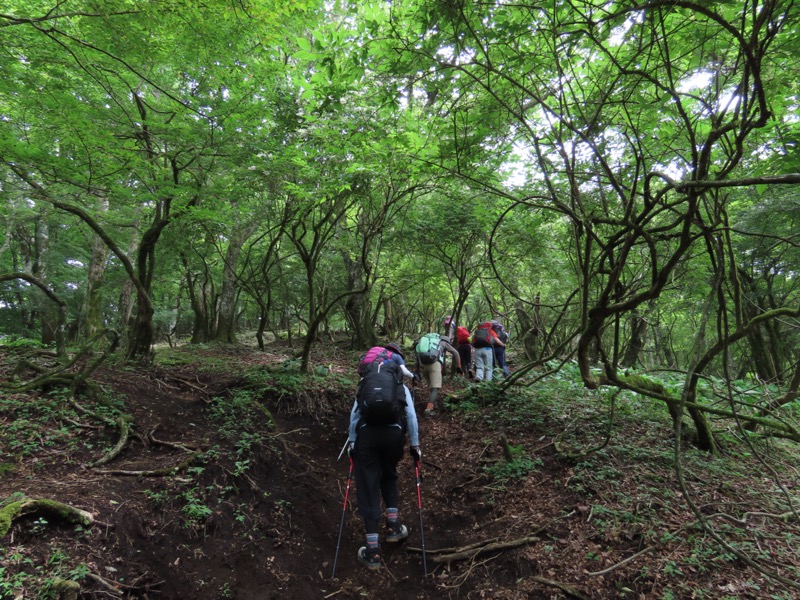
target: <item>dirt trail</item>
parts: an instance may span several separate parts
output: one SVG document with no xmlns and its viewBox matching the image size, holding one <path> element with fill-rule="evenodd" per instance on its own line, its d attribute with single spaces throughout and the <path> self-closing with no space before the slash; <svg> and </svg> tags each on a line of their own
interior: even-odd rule
<svg viewBox="0 0 800 600">
<path fill-rule="evenodd" d="M 330 580 L 348 471 L 347 459 L 336 460 L 346 438 L 347 410 L 322 423 L 287 414 L 272 406 L 278 429 L 269 433 L 268 442 L 256 450 L 246 473 L 238 474 L 234 459 L 197 463 L 173 477 L 137 476 L 123 474 L 175 466 L 188 455 L 177 444 L 235 458 L 236 450 L 220 429 L 219 418 L 210 415 L 211 398 L 230 393 L 241 381 L 177 370 L 107 370 L 97 373 L 102 385 L 123 396 L 138 433 L 117 459 L 97 470 L 84 466 L 115 442 L 116 431 L 78 430 L 82 445 L 60 446 L 22 465 L 15 474 L 0 481 L 0 497 L 19 491 L 29 496 L 55 499 L 94 513 L 98 524 L 78 534 L 71 527 L 52 524 L 42 533 L 29 518 L 16 521 L 6 543 L 9 554 L 18 551 L 35 564 L 48 564 L 54 548 L 89 566 L 92 574 L 83 585 L 98 592 L 112 584 L 127 597 L 169 600 L 352 598 L 491 598 L 560 597 L 552 588 L 520 579 L 536 574 L 584 548 L 566 545 L 543 562 L 542 545 L 531 544 L 445 565 L 436 562 L 439 550 L 495 539 L 518 539 L 529 535 L 536 527 L 574 508 L 574 501 L 549 481 L 564 474 L 557 464 L 507 489 L 494 484 L 482 469 L 500 456 L 496 440 L 469 430 L 460 419 L 447 415 L 419 423 L 424 457 L 422 487 L 428 578 L 424 578 L 413 462 L 407 453 L 400 465 L 400 512 L 411 532 L 408 541 L 394 548 L 384 544 L 385 568 L 370 572 L 356 561 L 356 551 L 363 542 L 363 525 L 356 512 L 354 483 L 345 516 L 335 582 Z M 555 524 L 547 533 L 556 538 L 572 536 L 567 528 Z M 193 510 L 206 511 L 193 527 L 185 525 Z"/>
</svg>

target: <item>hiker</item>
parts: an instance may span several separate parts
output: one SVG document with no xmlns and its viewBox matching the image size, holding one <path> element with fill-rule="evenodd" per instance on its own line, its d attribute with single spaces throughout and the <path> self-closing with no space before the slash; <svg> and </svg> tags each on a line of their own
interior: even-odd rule
<svg viewBox="0 0 800 600">
<path fill-rule="evenodd" d="M 449 315 L 444 318 L 443 324 L 445 331 L 444 335 L 447 339 L 448 342 L 453 343 L 454 339 L 454 334 L 457 328 L 457 324 L 452 316 Z"/>
<path fill-rule="evenodd" d="M 472 345 L 472 337 L 468 329 L 463 326 L 456 327 L 456 339 L 457 345 L 456 347 L 460 357 L 461 365 L 460 373 L 468 379 L 474 378 L 473 365 L 473 355 L 474 349 Z"/>
<path fill-rule="evenodd" d="M 445 332 L 443 335 L 449 343 L 455 347 L 456 346 L 455 335 L 457 328 L 457 324 L 455 320 L 451 315 L 447 315 L 443 321 L 443 325 Z M 443 355 L 443 361 L 442 370 L 443 376 L 447 371 L 447 359 L 446 355 Z M 451 375 L 453 375 L 460 371 L 454 363 L 450 370 Z"/>
<path fill-rule="evenodd" d="M 437 333 L 433 332 L 425 335 L 415 342 L 415 349 L 417 369 L 422 375 L 431 390 L 427 405 L 422 416 L 428 418 L 436 416 L 435 407 L 443 410 L 443 402 L 438 399 L 439 391 L 442 385 L 443 373 L 443 367 L 445 352 L 451 353 L 457 370 L 462 369 L 461 360 L 458 352 L 446 338 Z"/>
<path fill-rule="evenodd" d="M 492 346 L 493 352 L 494 364 L 495 368 L 501 369 L 504 377 L 508 378 L 511 374 L 506 362 L 506 348 L 511 338 L 504 328 L 501 322 L 493 319 L 491 322 L 492 329 L 502 343 L 502 346 L 497 344 Z"/>
<path fill-rule="evenodd" d="M 372 569 L 381 567 L 381 551 L 379 529 L 382 499 L 385 507 L 385 521 L 384 538 L 387 543 L 397 543 L 408 537 L 408 530 L 399 517 L 398 502 L 397 465 L 402 457 L 407 432 L 409 437 L 411 455 L 417 462 L 421 459 L 418 424 L 410 391 L 403 383 L 403 376 L 413 378 L 414 374 L 406 367 L 400 347 L 391 343 L 370 349 L 359 363 L 359 373 L 362 377 L 350 417 L 348 453 L 353 460 L 357 493 L 358 510 L 364 521 L 367 544 L 359 548 L 357 555 L 358 561 Z"/>
<path fill-rule="evenodd" d="M 491 381 L 493 373 L 493 346 L 497 345 L 504 346 L 503 342 L 499 338 L 492 328 L 491 322 L 487 321 L 478 325 L 472 337 L 472 342 L 474 347 L 475 377 L 475 381 Z"/>
</svg>

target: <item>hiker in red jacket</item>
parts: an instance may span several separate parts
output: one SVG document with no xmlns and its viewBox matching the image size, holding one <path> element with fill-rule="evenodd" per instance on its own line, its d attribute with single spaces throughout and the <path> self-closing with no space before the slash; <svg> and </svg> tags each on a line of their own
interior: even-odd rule
<svg viewBox="0 0 800 600">
<path fill-rule="evenodd" d="M 461 362 L 461 369 L 458 371 L 469 380 L 474 376 L 473 367 L 473 355 L 474 349 L 472 345 L 472 338 L 471 334 L 467 328 L 459 325 L 456 330 L 456 347 L 460 356 Z"/>
</svg>

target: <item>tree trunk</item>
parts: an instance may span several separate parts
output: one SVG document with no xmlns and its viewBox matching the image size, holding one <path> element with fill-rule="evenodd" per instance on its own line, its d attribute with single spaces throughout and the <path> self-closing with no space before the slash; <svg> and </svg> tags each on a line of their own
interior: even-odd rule
<svg viewBox="0 0 800 600">
<path fill-rule="evenodd" d="M 351 344 L 354 350 L 371 346 L 377 342 L 377 338 L 373 316 L 368 303 L 369 295 L 369 286 L 364 282 L 365 276 L 362 262 L 358 260 L 353 260 L 348 252 L 343 252 L 342 256 L 346 269 L 349 290 L 361 290 L 367 287 L 367 291 L 353 294 L 348 297 L 344 305 L 345 316 L 351 328 Z"/>
<path fill-rule="evenodd" d="M 652 301 L 645 315 L 639 315 L 638 310 L 634 309 L 631 314 L 631 336 L 620 364 L 621 368 L 627 368 L 634 367 L 640 360 L 640 355 L 644 348 L 646 340 L 646 334 L 648 325 L 647 314 L 653 306 Z"/>
<path fill-rule="evenodd" d="M 137 298 L 134 318 L 130 330 L 130 344 L 128 350 L 128 358 L 149 361 L 152 354 L 152 346 L 154 334 L 153 323 L 154 310 L 149 298 L 140 291 L 137 294 Z"/>
<path fill-rule="evenodd" d="M 384 318 L 383 323 L 384 335 L 385 335 L 393 340 L 397 331 L 396 321 L 393 304 L 391 298 L 385 298 L 383 301 L 383 306 Z"/>
<path fill-rule="evenodd" d="M 243 246 L 258 226 L 258 222 L 254 221 L 238 226 L 230 237 L 224 261 L 221 288 L 214 341 L 225 343 L 235 343 L 236 325 L 236 308 L 238 293 L 237 271 L 239 258 Z"/>
<path fill-rule="evenodd" d="M 32 259 L 30 273 L 45 285 L 49 287 L 47 263 L 47 257 L 50 245 L 49 225 L 46 214 L 43 210 L 36 220 L 34 239 L 35 248 Z M 40 341 L 44 344 L 48 345 L 56 343 L 59 333 L 59 315 L 56 306 L 38 287 L 35 291 L 36 304 L 41 327 L 40 332 Z"/>
<path fill-rule="evenodd" d="M 95 235 L 93 239 L 91 255 L 88 269 L 86 294 L 81 311 L 81 325 L 80 332 L 83 339 L 89 339 L 104 328 L 103 305 L 103 298 L 101 287 L 104 278 L 106 261 L 108 256 L 108 250 L 104 242 L 99 236 Z"/>
<path fill-rule="evenodd" d="M 235 329 L 236 307 L 237 290 L 236 277 L 234 270 L 230 265 L 229 259 L 235 264 L 236 257 L 238 257 L 238 252 L 231 252 L 230 246 L 223 270 L 222 284 L 217 306 L 216 321 L 213 337 L 213 341 L 224 343 L 235 343 Z"/>
</svg>

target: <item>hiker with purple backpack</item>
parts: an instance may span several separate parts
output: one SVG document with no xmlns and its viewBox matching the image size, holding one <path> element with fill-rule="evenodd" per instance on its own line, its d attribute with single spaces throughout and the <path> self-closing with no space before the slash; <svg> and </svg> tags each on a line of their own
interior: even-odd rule
<svg viewBox="0 0 800 600">
<path fill-rule="evenodd" d="M 421 459 L 418 423 L 410 391 L 403 383 L 403 377 L 417 378 L 405 365 L 401 349 L 397 344 L 389 343 L 382 347 L 373 347 L 360 360 L 358 370 L 361 380 L 351 412 L 348 442 L 348 454 L 354 464 L 358 510 L 364 521 L 367 544 L 359 548 L 357 555 L 358 561 L 372 570 L 382 565 L 379 526 L 381 515 L 381 499 L 385 507 L 385 519 L 384 538 L 386 542 L 397 543 L 408 537 L 408 530 L 399 517 L 398 508 L 398 479 L 397 466 L 402 457 L 407 432 L 410 442 L 410 452 L 417 464 Z"/>
<path fill-rule="evenodd" d="M 496 344 L 492 346 L 494 362 L 494 367 L 501 370 L 505 378 L 508 378 L 511 374 L 506 362 L 506 348 L 511 338 L 500 321 L 492 320 L 491 323 L 492 329 L 500 341 L 503 345 Z"/>
</svg>

